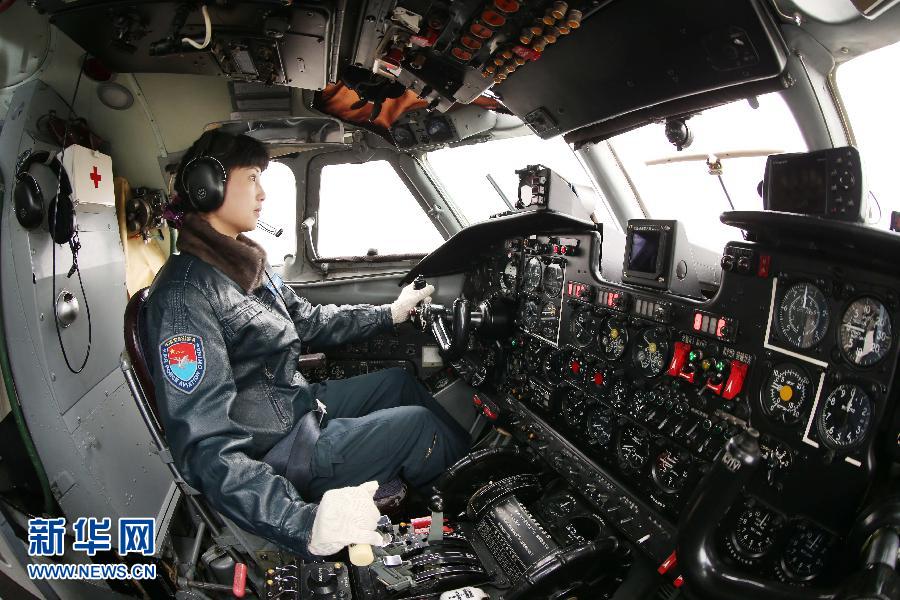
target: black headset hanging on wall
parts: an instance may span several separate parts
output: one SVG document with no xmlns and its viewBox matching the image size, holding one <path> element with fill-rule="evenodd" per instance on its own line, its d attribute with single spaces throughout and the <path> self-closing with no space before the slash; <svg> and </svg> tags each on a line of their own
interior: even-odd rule
<svg viewBox="0 0 900 600">
<path fill-rule="evenodd" d="M 45 206 L 45 200 L 42 188 L 35 177 L 29 171 L 34 164 L 45 164 L 53 173 L 57 180 L 57 192 L 47 208 L 49 233 L 56 244 L 68 243 L 73 237 L 76 229 L 74 205 L 72 199 L 72 187 L 68 176 L 59 159 L 53 157 L 46 151 L 33 152 L 28 149 L 17 162 L 16 179 L 13 195 L 16 218 L 22 227 L 29 230 L 37 228 L 43 221 Z"/>
</svg>

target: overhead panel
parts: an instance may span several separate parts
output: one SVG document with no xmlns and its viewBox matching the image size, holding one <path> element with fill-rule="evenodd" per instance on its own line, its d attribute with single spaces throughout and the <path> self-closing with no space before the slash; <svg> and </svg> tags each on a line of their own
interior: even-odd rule
<svg viewBox="0 0 900 600">
<path fill-rule="evenodd" d="M 528 123 L 537 134 L 545 138 L 671 101 L 715 92 L 732 86 L 768 80 L 776 87 L 786 64 L 786 58 L 767 16 L 755 0 L 720 2 L 713 0 L 680 0 L 648 3 L 629 1 L 613 1 L 585 18 L 577 33 L 559 39 L 551 51 L 544 52 L 542 59 L 523 65 L 516 74 L 493 88 L 506 106 Z"/>
</svg>

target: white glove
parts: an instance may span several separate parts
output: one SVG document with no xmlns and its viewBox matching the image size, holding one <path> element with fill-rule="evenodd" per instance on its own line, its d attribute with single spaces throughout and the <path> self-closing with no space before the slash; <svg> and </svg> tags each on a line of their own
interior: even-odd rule
<svg viewBox="0 0 900 600">
<path fill-rule="evenodd" d="M 319 503 L 308 546 L 309 552 L 314 555 L 325 556 L 333 554 L 349 544 L 368 544 L 382 547 L 384 543 L 382 536 L 374 530 L 381 515 L 372 499 L 378 487 L 378 481 L 370 481 L 361 485 L 330 490 L 325 493 Z"/>
<path fill-rule="evenodd" d="M 402 289 L 400 295 L 391 305 L 391 313 L 394 324 L 398 324 L 407 321 L 410 316 L 410 311 L 422 300 L 430 300 L 429 296 L 435 291 L 434 285 L 428 284 L 423 288 L 419 290 L 414 289 L 414 283 L 411 283 Z"/>
</svg>

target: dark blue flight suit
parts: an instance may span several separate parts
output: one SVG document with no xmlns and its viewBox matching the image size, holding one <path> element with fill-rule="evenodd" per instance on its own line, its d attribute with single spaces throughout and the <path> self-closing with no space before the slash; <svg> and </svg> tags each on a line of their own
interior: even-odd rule
<svg viewBox="0 0 900 600">
<path fill-rule="evenodd" d="M 144 344 L 155 385 L 157 401 L 173 456 L 187 482 L 204 493 L 213 506 L 242 527 L 304 556 L 317 506 L 308 502 L 319 499 L 326 490 L 376 480 L 382 483 L 399 475 L 415 486 L 425 486 L 468 451 L 469 437 L 414 378 L 398 369 L 310 386 L 297 369 L 297 359 L 307 344 L 323 347 L 358 341 L 393 328 L 390 306 L 313 306 L 273 276 L 274 283 L 247 292 L 223 272 L 187 252 L 170 257 L 153 284 L 143 316 Z M 299 491 L 262 459 L 314 406 L 317 398 L 328 407 L 312 462 L 309 489 Z"/>
</svg>

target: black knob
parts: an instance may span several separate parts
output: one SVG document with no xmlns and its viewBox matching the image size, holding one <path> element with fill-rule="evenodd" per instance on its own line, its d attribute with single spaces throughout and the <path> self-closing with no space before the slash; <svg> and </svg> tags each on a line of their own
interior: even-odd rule
<svg viewBox="0 0 900 600">
<path fill-rule="evenodd" d="M 750 270 L 751 262 L 749 257 L 743 256 L 738 259 L 737 264 L 738 271 L 743 272 L 747 272 Z"/>
<path fill-rule="evenodd" d="M 329 569 L 324 567 L 319 567 L 312 570 L 308 578 L 307 582 L 310 590 L 314 596 L 329 596 L 335 594 L 338 588 L 337 582 L 337 578 L 333 572 Z"/>
<path fill-rule="evenodd" d="M 441 495 L 436 494 L 430 498 L 429 508 L 430 508 L 432 512 L 443 512 L 444 506 L 443 499 Z"/>
<path fill-rule="evenodd" d="M 721 259 L 721 266 L 723 270 L 728 271 L 733 270 L 735 261 L 734 256 L 725 254 Z"/>
<path fill-rule="evenodd" d="M 419 290 L 423 289 L 426 285 L 426 280 L 422 275 L 418 275 L 414 280 L 413 284 L 415 290 Z"/>
</svg>

